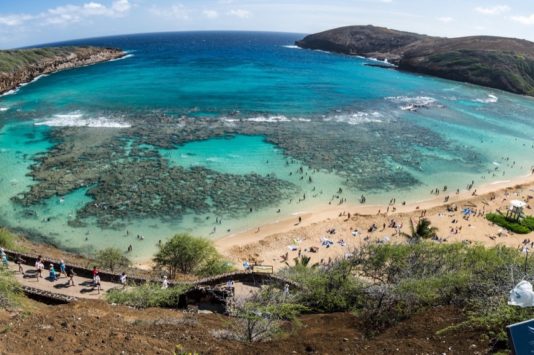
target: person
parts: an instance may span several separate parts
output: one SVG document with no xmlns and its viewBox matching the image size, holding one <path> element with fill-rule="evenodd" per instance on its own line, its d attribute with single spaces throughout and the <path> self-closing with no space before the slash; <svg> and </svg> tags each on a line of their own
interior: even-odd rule
<svg viewBox="0 0 534 355">
<path fill-rule="evenodd" d="M 44 277 L 42 275 L 42 270 L 44 269 L 44 265 L 39 256 L 35 264 L 35 268 L 37 272 L 36 271 L 37 278 L 37 282 L 40 278 Z"/>
<path fill-rule="evenodd" d="M 97 289 L 97 294 L 100 294 L 101 286 L 101 282 L 99 274 L 97 273 L 94 278 L 94 285 Z"/>
<path fill-rule="evenodd" d="M 75 286 L 74 279 L 75 273 L 72 267 L 70 267 L 66 273 L 67 276 L 69 280 L 68 281 L 67 286 L 69 287 L 72 286 L 70 285 Z"/>
<path fill-rule="evenodd" d="M 16 258 L 15 262 L 18 266 L 18 271 L 22 273 L 23 275 L 24 271 L 22 265 L 25 261 L 22 258 L 20 254 L 18 254 Z"/>
<path fill-rule="evenodd" d="M 125 272 L 121 272 L 123 273 L 120 276 L 120 283 L 121 283 L 123 288 L 127 287 L 126 286 L 127 280 L 127 274 L 126 276 Z"/>
<path fill-rule="evenodd" d="M 167 289 L 168 287 L 168 281 L 167 276 L 164 276 L 163 278 L 162 285 L 162 289 Z"/>
<path fill-rule="evenodd" d="M 57 274 L 54 268 L 54 265 L 52 264 L 50 264 L 49 273 L 49 277 L 50 281 L 56 281 L 57 279 Z"/>
<path fill-rule="evenodd" d="M 2 258 L 5 254 L 6 256 L 5 251 L 3 247 L 0 247 L 0 255 Z"/>
<path fill-rule="evenodd" d="M 284 287 L 284 288 L 283 292 L 285 297 L 287 297 L 289 294 L 289 284 L 285 284 Z"/>
<path fill-rule="evenodd" d="M 61 277 L 61 274 L 65 274 L 66 276 L 66 266 L 64 260 L 60 260 L 60 265 L 59 263 L 60 270 L 59 274 L 60 274 Z"/>
<path fill-rule="evenodd" d="M 93 283 L 97 282 L 96 281 L 95 279 L 98 274 L 98 270 L 96 266 L 94 266 L 92 270 Z"/>
<path fill-rule="evenodd" d="M 2 257 L 2 263 L 3 267 L 8 268 L 8 259 L 6 254 L 3 254 Z"/>
</svg>

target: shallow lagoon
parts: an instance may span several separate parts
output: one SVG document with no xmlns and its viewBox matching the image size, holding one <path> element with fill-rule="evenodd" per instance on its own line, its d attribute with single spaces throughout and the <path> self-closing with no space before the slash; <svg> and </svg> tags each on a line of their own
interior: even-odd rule
<svg viewBox="0 0 534 355">
<path fill-rule="evenodd" d="M 125 249 L 132 243 L 134 259 L 145 259 L 154 253 L 157 242 L 181 230 L 209 237 L 216 237 L 316 208 L 338 203 L 337 190 L 343 188 L 342 197 L 355 204 L 362 193 L 369 203 L 386 203 L 391 198 L 411 201 L 429 198 L 431 189 L 447 185 L 450 189 L 463 188 L 474 179 L 476 185 L 526 175 L 534 164 L 534 100 L 493 90 L 436 79 L 365 66 L 366 60 L 297 49 L 286 46 L 301 36 L 289 34 L 226 33 L 173 34 L 128 36 L 90 40 L 86 43 L 117 46 L 130 50 L 132 55 L 127 59 L 50 75 L 22 88 L 16 94 L 0 97 L 0 207 L 2 224 L 34 232 L 63 247 L 89 252 L 96 248 L 112 245 Z M 188 169 L 200 167 L 220 173 L 222 178 L 253 173 L 291 183 L 295 189 L 292 197 L 250 209 L 245 205 L 239 213 L 188 212 L 175 216 L 126 219 L 122 228 L 104 229 L 98 227 L 94 218 L 84 217 L 82 228 L 68 225 L 84 206 L 93 202 L 87 193 L 98 184 L 98 179 L 62 195 L 43 198 L 39 203 L 25 206 L 14 203 L 11 198 L 39 183 L 27 176 L 36 157 L 53 154 L 49 149 L 66 137 L 83 136 L 88 143 L 103 140 L 100 129 L 114 144 L 94 147 L 117 150 L 101 167 L 129 159 L 163 159 L 169 167 Z M 201 140 L 180 136 L 184 129 L 172 123 L 184 117 L 199 120 L 216 120 L 219 124 L 198 124 L 204 135 Z M 68 175 L 71 162 L 56 166 Z M 223 224 L 215 224 L 215 217 L 223 217 Z M 144 242 L 134 238 L 138 234 L 145 236 Z M 132 158 L 139 151 L 151 153 Z"/>
</svg>

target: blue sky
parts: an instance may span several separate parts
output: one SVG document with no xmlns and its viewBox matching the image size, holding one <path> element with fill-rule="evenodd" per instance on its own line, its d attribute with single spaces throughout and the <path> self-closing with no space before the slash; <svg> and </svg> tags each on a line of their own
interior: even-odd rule
<svg viewBox="0 0 534 355">
<path fill-rule="evenodd" d="M 534 41 L 534 0 L 494 1 L 444 0 L 322 0 L 181 0 L 0 0 L 0 48 L 10 48 L 71 39 L 130 33 L 195 30 L 254 30 L 311 33 L 345 25 L 370 24 L 434 35 L 447 36 L 477 35 L 482 34 L 517 37 Z"/>
</svg>

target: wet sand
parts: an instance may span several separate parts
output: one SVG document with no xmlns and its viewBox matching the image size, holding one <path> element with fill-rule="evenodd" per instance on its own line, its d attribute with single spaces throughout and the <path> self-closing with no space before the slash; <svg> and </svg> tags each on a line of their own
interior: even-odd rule
<svg viewBox="0 0 534 355">
<path fill-rule="evenodd" d="M 534 233 L 523 235 L 512 234 L 486 220 L 484 214 L 498 210 L 505 211 L 509 206 L 509 201 L 515 199 L 526 201 L 530 205 L 525 209 L 526 215 L 534 215 L 534 174 L 514 179 L 491 183 L 456 194 L 456 190 L 449 190 L 438 195 L 433 195 L 427 200 L 401 205 L 401 201 L 388 205 L 344 204 L 321 209 L 303 211 L 297 215 L 270 223 L 242 232 L 228 235 L 214 241 L 218 250 L 239 267 L 244 260 L 273 266 L 277 270 L 286 266 L 285 258 L 290 265 L 300 252 L 311 257 L 311 262 L 315 263 L 341 257 L 365 243 L 373 243 L 384 241 L 391 243 L 401 243 L 406 241 L 406 237 L 398 234 L 410 232 L 410 218 L 415 224 L 426 209 L 426 216 L 438 230 L 438 236 L 443 243 L 459 242 L 472 243 L 480 243 L 490 246 L 498 244 L 521 248 L 525 239 L 534 240 Z M 471 208 L 476 213 L 467 219 L 463 218 L 463 208 Z M 321 245 L 321 237 L 331 240 L 334 244 L 327 248 Z M 395 221 L 402 228 L 389 228 L 391 221 Z M 447 206 L 457 206 L 457 212 L 448 212 Z M 371 232 L 367 231 L 374 223 L 378 230 Z M 318 248 L 317 252 L 309 252 L 310 247 Z M 444 202 L 445 196 L 449 196 L 448 202 Z M 332 228 L 336 233 L 328 233 Z"/>
</svg>

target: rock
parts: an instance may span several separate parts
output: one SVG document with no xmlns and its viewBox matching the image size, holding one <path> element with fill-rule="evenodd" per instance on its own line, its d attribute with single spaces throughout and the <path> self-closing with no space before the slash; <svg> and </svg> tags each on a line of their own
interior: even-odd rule
<svg viewBox="0 0 534 355">
<path fill-rule="evenodd" d="M 396 64 L 398 69 L 441 77 L 452 80 L 470 83 L 505 90 L 513 93 L 534 96 L 534 43 L 520 39 L 489 36 L 477 36 L 453 38 L 434 37 L 373 26 L 346 26 L 307 36 L 295 44 L 303 48 L 316 49 L 375 58 Z"/>
</svg>

